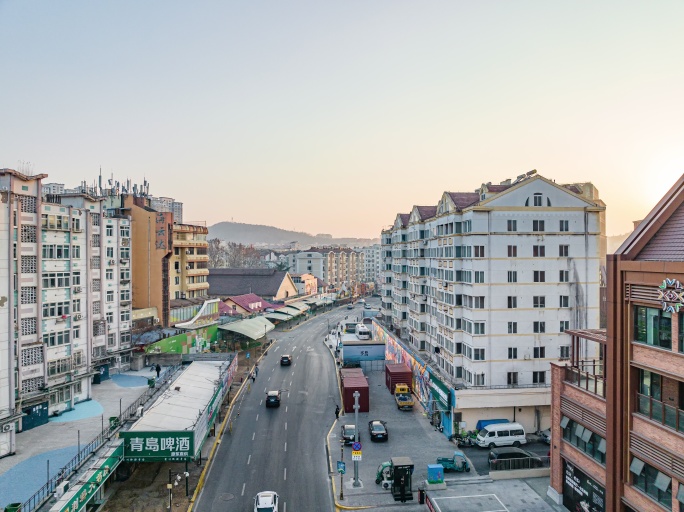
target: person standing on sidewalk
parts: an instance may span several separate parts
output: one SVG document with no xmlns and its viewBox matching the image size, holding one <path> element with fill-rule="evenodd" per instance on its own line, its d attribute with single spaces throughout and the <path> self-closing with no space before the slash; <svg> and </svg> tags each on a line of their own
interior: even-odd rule
<svg viewBox="0 0 684 512">
<path fill-rule="evenodd" d="M 339 419 L 339 415 L 340 411 L 339 405 L 336 405 L 335 413 L 336 419 Z"/>
<path fill-rule="evenodd" d="M 157 379 L 159 378 L 161 370 L 161 366 L 158 364 L 157 363 L 155 369 L 156 371 Z"/>
</svg>

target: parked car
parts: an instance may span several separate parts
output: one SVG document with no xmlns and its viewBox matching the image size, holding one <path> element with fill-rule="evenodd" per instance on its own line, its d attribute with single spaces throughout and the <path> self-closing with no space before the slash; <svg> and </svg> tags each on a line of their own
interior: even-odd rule
<svg viewBox="0 0 684 512">
<path fill-rule="evenodd" d="M 551 431 L 550 429 L 546 429 L 540 433 L 540 437 L 545 443 L 550 445 L 551 443 Z"/>
<path fill-rule="evenodd" d="M 254 499 L 254 512 L 278 512 L 278 501 L 279 497 L 278 494 L 272 491 L 265 491 L 257 494 Z"/>
<path fill-rule="evenodd" d="M 365 311 L 366 310 L 368 310 L 372 309 L 372 306 L 370 304 L 366 303 L 364 306 Z"/>
<path fill-rule="evenodd" d="M 368 423 L 370 437 L 371 441 L 388 441 L 388 432 L 386 426 L 386 422 L 379 420 L 373 420 Z"/>
<path fill-rule="evenodd" d="M 351 310 L 351 309 L 355 308 L 354 307 L 353 303 L 351 303 L 347 305 L 347 309 Z"/>
<path fill-rule="evenodd" d="M 355 440 L 356 429 L 355 425 L 351 424 L 341 425 L 341 436 L 345 444 L 352 444 Z M 360 432 L 359 434 L 359 442 L 361 439 Z"/>
<path fill-rule="evenodd" d="M 523 444 L 527 443 L 524 427 L 518 423 L 497 423 L 488 425 L 481 429 L 477 435 L 476 442 L 478 446 L 491 448 L 499 446 L 511 446 L 518 447 Z"/>
<path fill-rule="evenodd" d="M 490 469 L 495 470 L 527 469 L 532 468 L 542 467 L 543 463 L 540 457 L 528 451 L 519 448 L 511 447 L 506 447 L 502 448 L 492 448 L 489 454 L 489 459 Z"/>
<path fill-rule="evenodd" d="M 274 390 L 272 391 L 268 391 L 266 401 L 266 407 L 279 407 L 281 399 L 281 392 L 278 390 Z"/>
<path fill-rule="evenodd" d="M 292 361 L 292 359 L 291 355 L 287 354 L 283 354 L 281 357 L 280 364 L 281 366 L 290 365 L 291 365 Z"/>
</svg>

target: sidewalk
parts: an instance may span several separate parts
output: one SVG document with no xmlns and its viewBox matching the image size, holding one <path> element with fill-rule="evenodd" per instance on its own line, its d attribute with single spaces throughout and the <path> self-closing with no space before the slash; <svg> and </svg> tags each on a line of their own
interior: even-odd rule
<svg viewBox="0 0 684 512">
<path fill-rule="evenodd" d="M 94 385 L 91 400 L 77 404 L 73 410 L 56 417 L 50 417 L 48 424 L 17 434 L 16 454 L 0 459 L 0 508 L 12 502 L 25 502 L 48 480 L 48 466 L 50 478 L 57 475 L 62 467 L 78 453 L 79 439 L 81 448 L 98 436 L 107 425 L 111 416 L 119 416 L 121 410 L 125 410 L 148 389 L 147 379 L 157 375 L 146 368 L 140 371 L 130 371 L 115 375 L 98 385 Z"/>
</svg>

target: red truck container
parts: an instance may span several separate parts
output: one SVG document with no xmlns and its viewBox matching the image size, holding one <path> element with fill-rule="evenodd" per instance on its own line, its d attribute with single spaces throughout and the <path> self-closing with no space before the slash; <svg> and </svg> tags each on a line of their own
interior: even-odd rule
<svg viewBox="0 0 684 512">
<path fill-rule="evenodd" d="M 369 412 L 369 386 L 366 377 L 362 376 L 350 376 L 344 379 L 342 388 L 343 406 L 345 413 L 353 413 L 354 399 L 353 395 L 356 390 L 360 393 L 359 402 L 360 407 L 359 412 Z"/>
<path fill-rule="evenodd" d="M 340 369 L 340 375 L 343 382 L 345 378 L 350 377 L 362 377 L 364 376 L 363 371 L 361 368 L 344 368 Z"/>
<path fill-rule="evenodd" d="M 390 363 L 386 363 L 385 375 L 386 385 L 390 392 L 394 394 L 396 384 L 400 383 L 407 384 L 410 390 L 412 390 L 412 371 L 404 364 Z"/>
</svg>

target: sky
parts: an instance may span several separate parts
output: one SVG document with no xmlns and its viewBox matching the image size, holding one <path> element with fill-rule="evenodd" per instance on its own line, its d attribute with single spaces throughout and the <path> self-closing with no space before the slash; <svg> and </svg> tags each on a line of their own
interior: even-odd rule
<svg viewBox="0 0 684 512">
<path fill-rule="evenodd" d="M 443 191 L 473 191 L 485 182 L 497 183 L 533 169 L 559 183 L 592 181 L 607 205 L 607 234 L 631 232 L 633 220 L 642 219 L 684 172 L 684 1 L 465 1 L 365 0 L 323 1 L 0 0 L 0 166 L 48 174 L 47 182 L 65 183 L 69 187 L 104 176 L 150 182 L 151 195 L 172 197 L 184 203 L 184 220 L 237 221 L 339 236 L 373 237 L 414 205 L 436 205 Z"/>
</svg>

